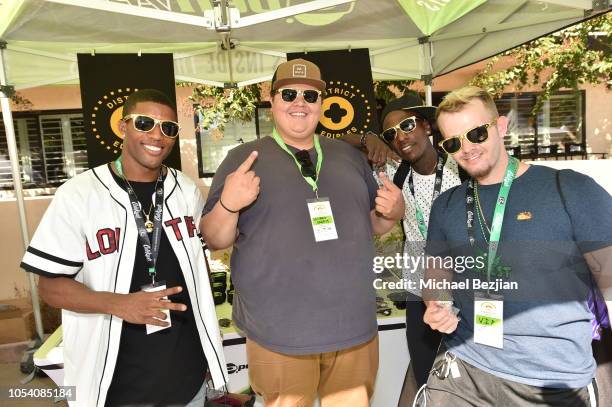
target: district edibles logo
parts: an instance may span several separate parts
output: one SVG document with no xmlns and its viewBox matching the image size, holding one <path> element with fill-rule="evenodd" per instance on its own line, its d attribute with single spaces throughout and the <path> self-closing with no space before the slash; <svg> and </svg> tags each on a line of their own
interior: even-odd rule
<svg viewBox="0 0 612 407">
<path fill-rule="evenodd" d="M 97 100 L 90 117 L 91 121 L 93 135 L 100 145 L 117 155 L 122 148 L 123 142 L 123 135 L 119 130 L 118 126 L 119 122 L 123 116 L 123 106 L 127 100 L 129 95 L 139 89 L 135 88 L 118 88 L 107 93 Z"/>
<path fill-rule="evenodd" d="M 351 133 L 362 133 L 368 130 L 371 121 L 372 115 L 375 110 L 370 105 L 364 92 L 354 85 L 340 81 L 329 81 L 326 91 L 326 95 L 322 105 L 322 112 L 320 120 L 320 124 L 325 128 L 320 131 L 320 135 L 332 138 L 337 138 L 344 134 Z"/>
</svg>

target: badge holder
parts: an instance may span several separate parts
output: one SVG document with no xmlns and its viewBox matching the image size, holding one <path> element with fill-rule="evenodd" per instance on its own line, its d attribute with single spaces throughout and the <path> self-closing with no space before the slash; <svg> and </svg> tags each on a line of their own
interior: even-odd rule
<svg viewBox="0 0 612 407">
<path fill-rule="evenodd" d="M 486 345 L 500 349 L 503 349 L 503 296 L 484 293 L 476 291 L 474 301 L 474 342 L 480 344 Z"/>
<path fill-rule="evenodd" d="M 319 198 L 315 199 L 311 199 L 307 200 L 307 204 L 311 222 L 316 242 L 338 239 L 338 236 L 333 216 L 329 198 Z"/>
<path fill-rule="evenodd" d="M 146 334 L 148 335 L 171 327 L 172 325 L 170 317 L 170 313 L 169 309 L 165 308 L 160 308 L 160 311 L 166 315 L 166 319 L 162 320 L 154 317 L 156 319 L 168 323 L 169 325 L 165 327 L 150 324 L 146 324 Z M 161 281 L 142 286 L 141 290 L 145 292 L 154 292 L 161 291 L 166 289 L 165 281 Z M 160 302 L 170 302 L 167 296 L 160 298 Z"/>
</svg>

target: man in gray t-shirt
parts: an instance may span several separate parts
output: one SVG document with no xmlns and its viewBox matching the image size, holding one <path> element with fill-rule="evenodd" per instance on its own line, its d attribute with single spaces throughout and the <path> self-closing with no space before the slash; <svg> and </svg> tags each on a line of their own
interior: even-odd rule
<svg viewBox="0 0 612 407">
<path fill-rule="evenodd" d="M 246 335 L 250 382 L 253 389 L 264 398 L 266 405 L 284 406 L 309 405 L 319 395 L 323 407 L 369 405 L 378 365 L 378 351 L 375 295 L 373 284 L 372 262 L 374 253 L 372 235 L 385 233 L 403 216 L 404 206 L 401 191 L 384 176 L 380 190 L 364 156 L 348 144 L 314 135 L 321 112 L 321 95 L 325 88 L 318 67 L 310 62 L 299 59 L 280 64 L 274 77 L 272 87 L 272 111 L 275 123 L 274 135 L 238 147 L 229 152 L 214 178 L 200 227 L 210 248 L 218 249 L 234 245 L 231 260 L 232 277 L 236 290 L 233 306 L 233 316 L 236 326 Z"/>
</svg>

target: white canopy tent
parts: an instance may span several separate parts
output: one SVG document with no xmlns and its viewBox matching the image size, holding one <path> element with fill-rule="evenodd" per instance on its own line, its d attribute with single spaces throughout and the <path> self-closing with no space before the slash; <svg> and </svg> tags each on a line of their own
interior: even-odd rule
<svg viewBox="0 0 612 407">
<path fill-rule="evenodd" d="M 21 89 L 51 84 L 78 83 L 77 53 L 113 52 L 134 53 L 173 52 L 176 80 L 219 86 L 240 86 L 270 80 L 276 66 L 285 59 L 287 52 L 349 48 L 369 48 L 373 77 L 379 80 L 424 79 L 428 89 L 427 102 L 431 102 L 431 79 L 499 53 L 523 43 L 610 10 L 607 0 L 307 0 L 67 0 L 2 0 L 0 6 L 0 94 L 24 243 L 27 247 L 28 240 L 16 145 L 8 96 L 12 89 Z M 42 325 L 37 313 L 37 332 L 42 336 Z M 32 289 L 34 308 L 38 309 L 36 290 Z"/>
</svg>

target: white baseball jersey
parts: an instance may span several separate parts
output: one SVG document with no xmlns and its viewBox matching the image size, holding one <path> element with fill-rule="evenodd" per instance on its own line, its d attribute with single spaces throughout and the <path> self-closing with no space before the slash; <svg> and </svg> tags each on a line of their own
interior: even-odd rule
<svg viewBox="0 0 612 407">
<path fill-rule="evenodd" d="M 59 188 L 38 227 L 20 265 L 26 270 L 47 277 L 71 277 L 95 291 L 106 291 L 124 294 L 129 293 L 136 253 L 137 229 L 127 192 L 118 185 L 107 165 L 102 165 L 74 177 Z M 163 219 L 164 231 L 180 264 L 192 306 L 203 350 L 208 362 L 215 389 L 224 386 L 228 379 L 219 330 L 201 243 L 196 232 L 204 203 L 203 197 L 193 181 L 177 170 L 170 168 L 164 182 L 164 196 Z M 71 406 L 104 406 L 107 393 L 112 379 L 118 353 L 123 320 L 113 315 L 79 313 L 62 309 L 65 385 L 76 386 L 76 400 Z"/>
</svg>

